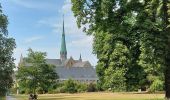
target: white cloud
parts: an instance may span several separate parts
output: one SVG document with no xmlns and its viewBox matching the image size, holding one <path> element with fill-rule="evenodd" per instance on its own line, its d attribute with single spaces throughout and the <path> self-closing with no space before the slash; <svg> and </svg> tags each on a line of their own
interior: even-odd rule
<svg viewBox="0 0 170 100">
<path fill-rule="evenodd" d="M 26 43 L 31 43 L 35 41 L 40 40 L 44 38 L 43 36 L 34 36 L 36 37 L 31 37 L 26 39 L 25 42 Z"/>
</svg>

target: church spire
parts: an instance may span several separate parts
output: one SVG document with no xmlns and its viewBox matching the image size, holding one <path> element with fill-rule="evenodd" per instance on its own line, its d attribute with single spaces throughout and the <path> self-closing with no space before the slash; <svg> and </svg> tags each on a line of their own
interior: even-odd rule
<svg viewBox="0 0 170 100">
<path fill-rule="evenodd" d="M 24 62 L 23 61 L 23 57 L 22 52 L 20 58 L 20 63 Z"/>
<path fill-rule="evenodd" d="M 18 64 L 18 68 L 22 66 L 20 65 L 22 65 L 24 60 L 22 59 L 24 59 L 22 54 L 21 54 L 19 63 Z"/>
<path fill-rule="evenodd" d="M 79 61 L 82 61 L 82 58 L 80 53 L 80 56 Z"/>
<path fill-rule="evenodd" d="M 60 55 L 60 59 L 63 61 L 67 59 L 67 52 L 65 39 L 65 35 L 64 22 L 64 14 L 63 17 L 63 29 L 62 33 L 61 46 Z"/>
</svg>

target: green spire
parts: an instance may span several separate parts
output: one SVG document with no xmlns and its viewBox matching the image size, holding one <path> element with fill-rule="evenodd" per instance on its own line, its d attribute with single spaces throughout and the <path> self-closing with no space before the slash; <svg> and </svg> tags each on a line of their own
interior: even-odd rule
<svg viewBox="0 0 170 100">
<path fill-rule="evenodd" d="M 67 58 L 67 52 L 65 39 L 65 35 L 64 22 L 64 14 L 63 17 L 63 30 L 62 34 L 61 45 L 60 56 L 61 60 L 66 60 Z"/>
<path fill-rule="evenodd" d="M 82 61 L 82 58 L 80 53 L 80 56 L 79 61 Z"/>
</svg>

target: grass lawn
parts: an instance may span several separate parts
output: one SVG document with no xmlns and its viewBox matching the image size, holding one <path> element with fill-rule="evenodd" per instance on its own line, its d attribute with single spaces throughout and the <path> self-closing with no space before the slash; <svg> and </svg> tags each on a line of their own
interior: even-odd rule
<svg viewBox="0 0 170 100">
<path fill-rule="evenodd" d="M 70 94 L 50 94 L 38 95 L 38 100 L 163 100 L 164 96 L 164 94 L 143 94 L 127 93 L 104 93 L 98 92 L 100 93 L 86 93 Z M 28 95 L 15 95 L 15 98 L 18 100 L 28 100 Z"/>
<path fill-rule="evenodd" d="M 0 100 L 5 100 L 5 97 L 0 97 Z"/>
</svg>

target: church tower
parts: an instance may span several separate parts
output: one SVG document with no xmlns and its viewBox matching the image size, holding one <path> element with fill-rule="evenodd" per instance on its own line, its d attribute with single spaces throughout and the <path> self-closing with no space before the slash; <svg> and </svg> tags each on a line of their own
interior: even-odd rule
<svg viewBox="0 0 170 100">
<path fill-rule="evenodd" d="M 80 53 L 80 56 L 79 61 L 83 62 L 82 61 L 82 58 Z"/>
<path fill-rule="evenodd" d="M 67 58 L 67 52 L 65 39 L 65 35 L 64 22 L 64 14 L 63 17 L 63 29 L 61 41 L 61 45 L 60 56 L 61 61 L 65 61 Z"/>
</svg>

